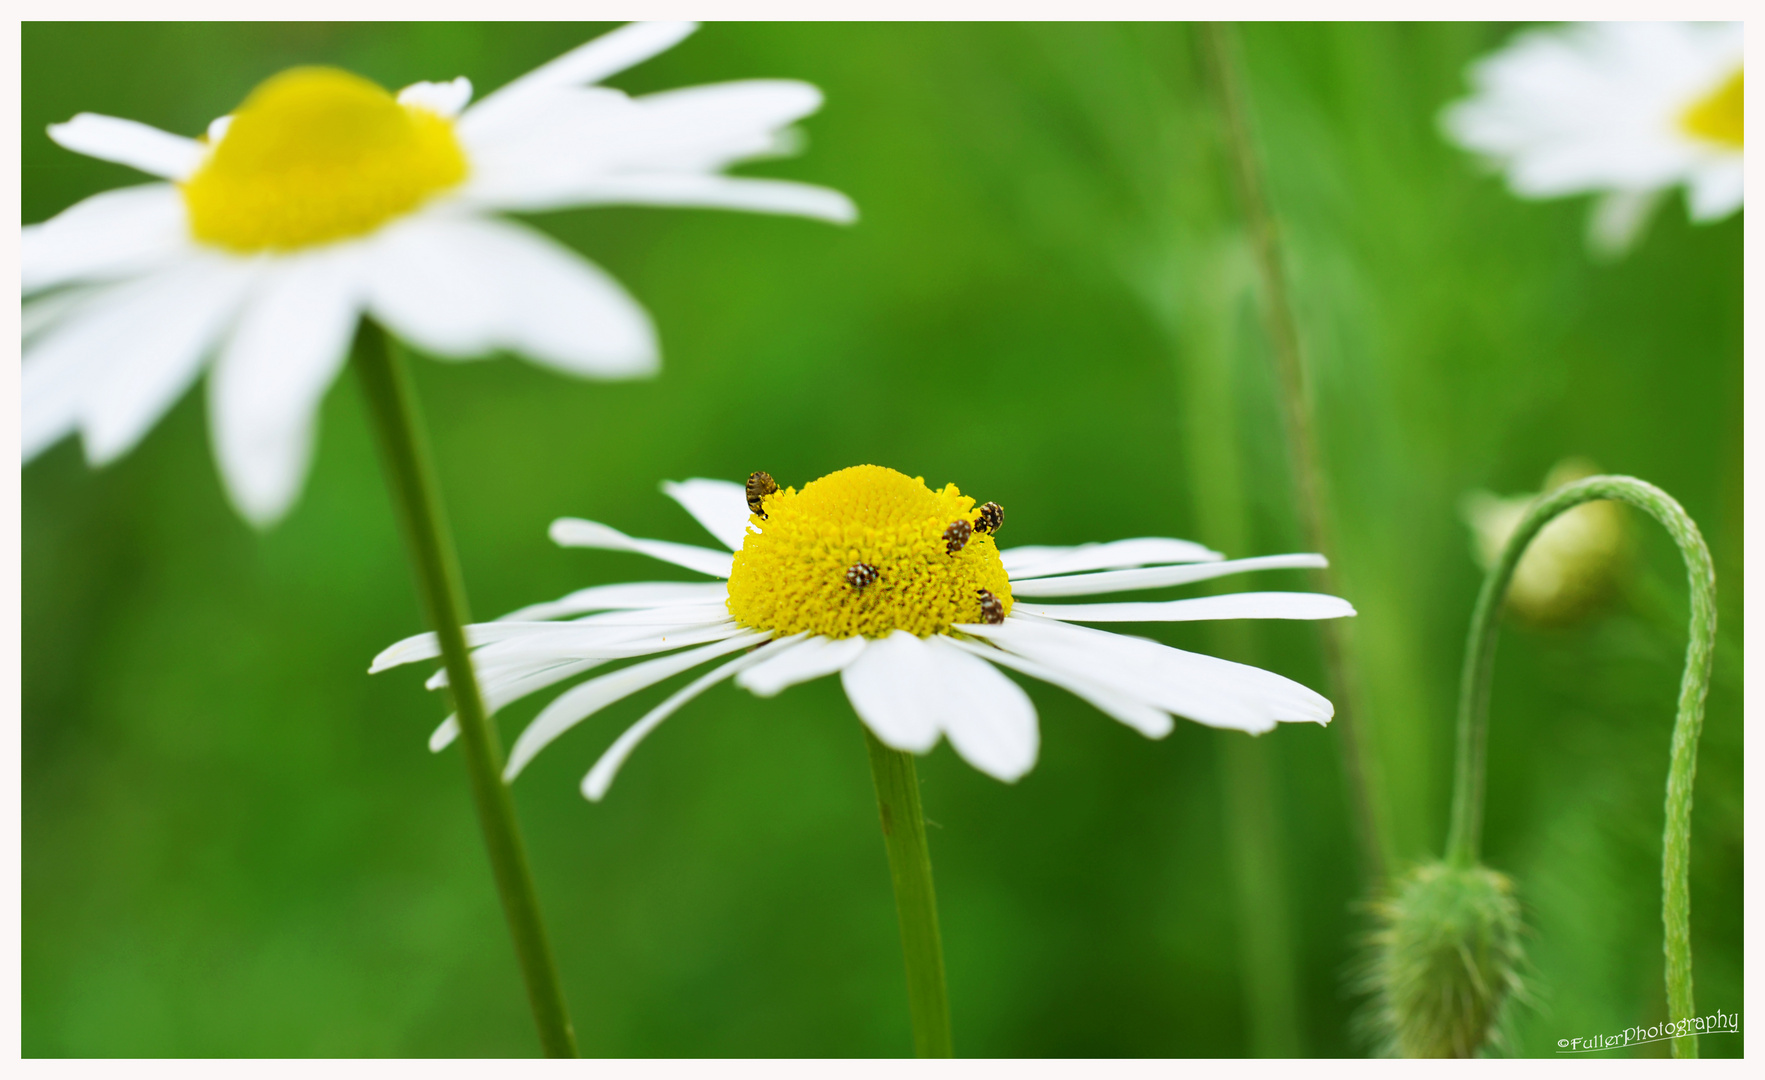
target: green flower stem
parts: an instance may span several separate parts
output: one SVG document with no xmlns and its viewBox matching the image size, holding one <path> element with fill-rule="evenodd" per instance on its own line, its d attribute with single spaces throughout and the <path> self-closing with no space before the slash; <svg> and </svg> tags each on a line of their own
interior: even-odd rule
<svg viewBox="0 0 1765 1080">
<path fill-rule="evenodd" d="M 1312 421 L 1300 335 L 1286 276 L 1276 219 L 1268 203 L 1246 93 L 1230 25 L 1207 22 L 1200 30 L 1207 71 L 1221 115 L 1232 178 L 1246 220 L 1263 294 L 1262 312 L 1276 378 L 1299 519 L 1307 545 L 1328 558 L 1330 565 L 1313 571 L 1314 586 L 1323 593 L 1340 594 L 1334 572 L 1335 556 L 1328 523 L 1325 478 Z M 1376 765 L 1359 724 L 1364 714 L 1346 626 L 1340 619 L 1318 622 L 1323 658 L 1335 712 L 1332 728 L 1337 732 L 1364 873 L 1375 884 L 1382 881 L 1393 858 L 1391 832 L 1378 795 Z"/>
<path fill-rule="evenodd" d="M 1470 867 L 1479 859 L 1490 687 L 1500 607 L 1512 575 L 1529 543 L 1550 520 L 1581 503 L 1599 500 L 1621 501 L 1649 513 L 1665 527 L 1678 545 L 1686 566 L 1690 589 L 1690 633 L 1673 732 L 1666 795 L 1662 869 L 1665 977 L 1671 1021 L 1694 1016 L 1689 918 L 1690 830 L 1697 748 L 1712 665 L 1716 631 L 1715 577 L 1710 554 L 1697 526 L 1676 501 L 1655 486 L 1628 476 L 1595 476 L 1562 487 L 1541 498 L 1524 517 L 1486 577 L 1473 614 L 1462 677 L 1457 734 L 1457 761 L 1448 860 L 1460 867 Z M 1697 1057 L 1697 1039 L 1694 1033 L 1673 1040 L 1675 1057 Z"/>
<path fill-rule="evenodd" d="M 864 726 L 864 732 L 896 900 L 906 969 L 909 1006 L 916 1056 L 923 1058 L 953 1057 L 952 1038 L 943 958 L 930 861 L 913 754 L 886 747 Z"/>
<path fill-rule="evenodd" d="M 469 619 L 461 573 L 445 516 L 413 388 L 399 346 L 379 325 L 364 319 L 358 332 L 354 357 L 381 448 L 388 479 L 428 619 L 438 635 L 459 724 L 461 744 L 473 797 L 546 1057 L 577 1057 L 575 1038 L 542 919 L 528 860 L 510 794 L 501 777 L 503 762 L 500 744 L 487 715 L 462 628 Z"/>
</svg>

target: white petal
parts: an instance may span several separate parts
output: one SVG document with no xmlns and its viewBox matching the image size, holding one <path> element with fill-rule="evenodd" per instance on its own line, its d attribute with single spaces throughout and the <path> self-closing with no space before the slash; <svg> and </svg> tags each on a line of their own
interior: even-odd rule
<svg viewBox="0 0 1765 1080">
<path fill-rule="evenodd" d="M 1301 685 L 1264 670 L 1173 648 L 1150 640 L 1021 616 L 1016 611 L 1001 625 L 958 628 L 1059 671 L 1161 709 L 1208 725 L 1257 732 L 1264 731 L 1283 721 L 1328 723 L 1333 711 L 1328 700 Z"/>
<path fill-rule="evenodd" d="M 461 76 L 447 82 L 419 82 L 406 87 L 397 94 L 397 100 L 403 105 L 419 107 L 440 116 L 451 119 L 458 116 L 471 99 L 473 88 L 469 78 Z"/>
<path fill-rule="evenodd" d="M 1591 252 L 1598 258 L 1610 260 L 1621 257 L 1630 250 L 1641 236 L 1664 193 L 1664 189 L 1615 191 L 1596 198 L 1591 208 L 1587 224 L 1586 241 Z"/>
<path fill-rule="evenodd" d="M 28 293 L 72 282 L 113 280 L 149 270 L 188 252 L 191 248 L 185 207 L 181 196 L 174 185 L 158 183 L 110 190 L 80 201 L 44 223 L 23 227 L 21 240 L 20 267 L 22 290 Z"/>
<path fill-rule="evenodd" d="M 794 181 L 714 175 L 653 172 L 594 177 L 523 198 L 512 192 L 485 201 L 500 208 L 534 211 L 581 205 L 647 205 L 738 210 L 805 217 L 847 225 L 858 220 L 856 205 L 846 195 L 829 188 Z"/>
<path fill-rule="evenodd" d="M 740 550 L 748 532 L 751 512 L 747 504 L 745 486 L 729 482 L 711 479 L 695 478 L 680 482 L 665 481 L 661 486 L 664 493 L 676 501 L 693 516 L 698 523 L 732 551 Z"/>
<path fill-rule="evenodd" d="M 632 655 L 631 648 L 643 648 L 651 639 L 659 643 L 673 631 L 693 631 L 730 622 L 726 612 L 715 611 L 675 618 L 649 610 L 616 613 L 630 617 L 612 625 L 599 624 L 501 621 L 469 625 L 464 628 L 467 647 L 480 650 L 473 659 L 481 664 L 495 658 L 526 654 L 536 657 L 582 658 L 594 656 L 609 658 Z M 368 673 L 434 658 L 440 655 L 439 641 L 432 631 L 402 639 L 375 656 Z"/>
<path fill-rule="evenodd" d="M 663 541 L 632 538 L 604 524 L 575 518 L 560 518 L 553 522 L 549 531 L 551 539 L 560 546 L 594 548 L 638 553 L 716 577 L 729 578 L 733 563 L 733 554 L 695 546 Z"/>
<path fill-rule="evenodd" d="M 457 738 L 459 731 L 457 715 L 449 715 L 446 719 L 430 736 L 428 742 L 428 749 L 433 753 L 438 753 L 450 746 Z"/>
<path fill-rule="evenodd" d="M 83 306 L 77 318 L 67 318 L 32 342 L 25 351 L 23 387 L 26 449 L 41 448 L 46 433 L 65 431 L 68 407 L 76 409 L 89 462 L 104 465 L 130 449 L 193 382 L 209 350 L 224 332 L 255 273 L 253 265 L 212 256 L 184 261 L 147 277 L 118 285 Z"/>
<path fill-rule="evenodd" d="M 1052 668 L 1003 649 L 984 646 L 952 637 L 951 643 L 991 662 L 1005 666 L 1067 690 L 1110 716 L 1150 738 L 1163 738 L 1174 728 L 1174 722 L 1169 714 L 1155 707 L 1059 669 Z"/>
<path fill-rule="evenodd" d="M 836 640 L 818 635 L 807 639 L 788 650 L 779 652 L 765 661 L 743 672 L 737 679 L 738 685 L 761 697 L 772 697 L 791 686 L 842 671 L 865 650 L 866 639 L 857 636 Z"/>
<path fill-rule="evenodd" d="M 77 428 L 80 408 L 93 383 L 92 371 L 103 366 L 107 353 L 88 349 L 54 349 L 44 353 L 36 348 L 42 339 L 62 325 L 73 325 L 88 311 L 102 313 L 111 302 L 112 288 L 69 289 L 30 300 L 22 306 L 23 352 L 27 358 L 21 370 L 21 458 L 26 463 Z"/>
<path fill-rule="evenodd" d="M 707 604 L 727 601 L 727 585 L 721 582 L 698 583 L 672 582 L 636 582 L 589 587 L 572 593 L 558 600 L 528 606 L 503 616 L 497 621 L 538 621 L 595 611 Z"/>
<path fill-rule="evenodd" d="M 80 113 L 66 123 L 50 125 L 47 131 L 52 140 L 67 149 L 95 158 L 128 166 L 150 174 L 174 180 L 184 180 L 199 167 L 207 152 L 200 142 L 134 121 L 89 113 Z"/>
<path fill-rule="evenodd" d="M 393 667 L 429 659 L 440 656 L 439 640 L 434 632 L 424 632 L 401 640 L 384 649 L 373 658 L 368 674 L 374 674 Z M 553 623 L 521 623 L 500 622 L 485 624 L 471 624 L 463 628 L 468 647 L 472 648 L 533 633 L 537 627 L 553 627 Z"/>
<path fill-rule="evenodd" d="M 91 301 L 100 297 L 108 291 L 105 286 L 96 285 L 66 287 L 36 296 L 23 298 L 21 302 L 21 339 L 27 342 L 55 326 Z"/>
<path fill-rule="evenodd" d="M 1038 578 L 1012 582 L 1011 590 L 1014 598 L 1089 595 L 1156 588 L 1195 582 L 1243 572 L 1289 568 L 1315 568 L 1327 566 L 1327 560 L 1319 554 L 1289 554 L 1185 565 L 1114 571 L 1072 576 Z"/>
<path fill-rule="evenodd" d="M 1093 543 L 1070 547 L 1046 546 L 1023 546 L 1000 551 L 1001 561 L 1013 581 L 1023 578 L 1163 564 L 1220 561 L 1224 556 L 1192 541 L 1164 538 L 1138 538 L 1107 543 Z"/>
<path fill-rule="evenodd" d="M 1744 172 L 1741 158 L 1737 153 L 1732 160 L 1706 166 L 1695 171 L 1688 181 L 1687 200 L 1689 215 L 1694 222 L 1705 222 L 1719 220 L 1742 208 L 1744 201 Z"/>
<path fill-rule="evenodd" d="M 1014 606 L 1014 612 L 1020 607 L 1024 612 L 1046 618 L 1080 622 L 1119 622 L 1196 621 L 1230 619 L 1325 619 L 1352 616 L 1357 613 L 1347 601 L 1323 594 L 1280 592 L 1248 592 L 1170 601 L 1048 605 L 1027 603 Z"/>
<path fill-rule="evenodd" d="M 779 131 L 818 110 L 824 101 L 820 89 L 806 82 L 779 79 L 752 79 L 680 88 L 647 95 L 634 100 L 642 121 L 629 127 L 612 153 L 622 171 L 639 172 L 684 171 L 709 172 L 752 157 L 776 154 L 780 148 Z"/>
<path fill-rule="evenodd" d="M 239 512 L 260 529 L 274 523 L 287 511 L 302 486 L 310 459 L 317 410 L 325 393 L 346 362 L 360 307 L 360 291 L 347 250 L 332 249 L 277 261 L 268 269 L 221 353 L 210 378 L 210 418 L 216 452 L 229 495 Z"/>
<path fill-rule="evenodd" d="M 867 642 L 862 654 L 841 671 L 843 687 L 856 712 L 882 742 L 898 750 L 923 753 L 934 747 L 940 735 L 935 695 L 939 677 L 928 644 L 906 631 L 895 630 L 888 637 Z"/>
<path fill-rule="evenodd" d="M 551 664 L 531 670 L 507 673 L 497 678 L 478 678 L 487 714 L 493 715 L 502 708 L 527 695 L 605 663 L 602 659 L 587 659 Z M 457 714 L 450 714 L 430 737 L 428 745 L 431 752 L 439 752 L 451 744 L 459 734 Z M 437 673 L 441 680 L 432 677 L 426 684 L 432 689 L 447 683 L 443 669 Z"/>
<path fill-rule="evenodd" d="M 753 664 L 760 662 L 775 649 L 784 648 L 797 639 L 795 635 L 763 646 L 747 656 L 739 657 L 703 676 L 667 699 L 625 731 L 601 757 L 585 777 L 581 787 L 584 796 L 591 801 L 599 801 L 605 794 L 620 767 L 639 742 L 676 711 L 711 687 Z"/>
<path fill-rule="evenodd" d="M 637 628 L 608 628 L 578 631 L 576 636 L 565 634 L 535 636 L 489 645 L 475 655 L 475 660 L 488 673 L 499 673 L 504 669 L 522 669 L 546 662 L 587 658 L 618 659 L 649 655 L 725 639 L 745 631 L 730 619 L 719 623 L 684 626 Z"/>
<path fill-rule="evenodd" d="M 504 771 L 504 780 L 511 783 L 532 759 L 547 745 L 579 722 L 603 708 L 630 695 L 709 660 L 750 646 L 765 639 L 765 633 L 749 632 L 721 642 L 628 666 L 573 687 L 548 704 L 517 738 Z"/>
<path fill-rule="evenodd" d="M 647 22 L 629 24 L 595 39 L 516 79 L 488 95 L 468 111 L 466 116 L 482 124 L 489 122 L 496 113 L 518 110 L 520 102 L 562 88 L 598 82 L 667 50 L 692 33 L 698 27 L 692 22 Z"/>
<path fill-rule="evenodd" d="M 1040 744 L 1035 709 L 1023 689 L 989 664 L 938 636 L 927 641 L 938 676 L 936 694 L 942 726 L 955 750 L 972 766 L 1004 782 L 1015 782 L 1035 764 Z"/>
<path fill-rule="evenodd" d="M 511 222 L 428 214 L 387 229 L 374 240 L 369 290 L 372 311 L 398 333 L 427 351 L 462 359 L 504 348 L 572 375 L 622 379 L 654 373 L 659 360 L 655 333 L 646 313 L 611 277 L 569 249 L 533 229 Z"/>
</svg>

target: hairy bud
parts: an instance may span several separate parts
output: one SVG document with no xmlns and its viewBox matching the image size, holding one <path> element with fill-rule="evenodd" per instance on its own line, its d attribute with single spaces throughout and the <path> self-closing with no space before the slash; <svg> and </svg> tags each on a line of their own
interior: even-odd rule
<svg viewBox="0 0 1765 1080">
<path fill-rule="evenodd" d="M 1509 878 L 1483 866 L 1460 868 L 1436 861 L 1415 868 L 1398 881 L 1390 895 L 1371 906 L 1378 925 L 1369 940 L 1371 948 L 1357 987 L 1373 996 L 1365 1018 L 1383 1054 L 1401 1057 L 1471 1057 L 1494 1041 L 1506 1004 L 1520 993 L 1519 968 L 1522 962 L 1520 909 Z"/>
</svg>

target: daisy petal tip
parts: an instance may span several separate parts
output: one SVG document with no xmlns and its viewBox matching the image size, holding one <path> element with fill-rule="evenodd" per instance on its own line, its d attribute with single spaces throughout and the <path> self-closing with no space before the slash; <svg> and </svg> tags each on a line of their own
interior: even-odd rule
<svg viewBox="0 0 1765 1080">
<path fill-rule="evenodd" d="M 586 775 L 580 787 L 581 793 L 586 800 L 595 803 L 601 802 L 610 786 L 612 778 L 610 771 L 603 773 L 598 766 Z"/>
<path fill-rule="evenodd" d="M 428 740 L 428 749 L 433 753 L 439 753 L 451 745 L 456 739 L 459 733 L 457 715 L 450 715 L 431 735 Z"/>
</svg>

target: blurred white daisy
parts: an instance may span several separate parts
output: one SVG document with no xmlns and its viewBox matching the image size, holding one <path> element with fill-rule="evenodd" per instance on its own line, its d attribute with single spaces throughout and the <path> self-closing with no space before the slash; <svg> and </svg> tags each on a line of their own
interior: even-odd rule
<svg viewBox="0 0 1765 1080">
<path fill-rule="evenodd" d="M 1702 222 L 1724 218 L 1743 206 L 1743 28 L 1741 23 L 1593 23 L 1522 32 L 1506 48 L 1475 63 L 1470 72 L 1474 95 L 1449 107 L 1442 116 L 1444 129 L 1459 145 L 1483 155 L 1503 171 L 1513 192 L 1525 198 L 1548 198 L 1586 193 L 1599 195 L 1589 219 L 1588 240 L 1596 254 L 1619 255 L 1636 241 L 1662 194 L 1683 183 L 1691 220 Z"/>
<path fill-rule="evenodd" d="M 1340 598 L 1313 593 L 1253 592 L 1156 601 L 1064 604 L 1045 599 L 1164 588 L 1255 570 L 1322 566 L 1322 556 L 1299 554 L 1224 561 L 1222 556 L 1188 540 L 1144 538 L 1069 547 L 996 547 L 1003 510 L 886 468 L 865 464 L 783 491 L 761 472 L 742 485 L 700 478 L 663 487 L 729 551 L 629 537 L 605 525 L 567 517 L 552 524 L 551 537 L 561 545 L 638 552 L 717 579 L 706 583 L 654 582 L 597 585 L 466 630 L 487 703 L 492 710 L 613 661 L 662 654 L 589 679 L 551 700 L 516 740 L 504 775 L 511 781 L 542 749 L 570 728 L 616 701 L 676 675 L 720 661 L 651 710 L 613 743 L 583 780 L 583 793 L 598 801 L 637 742 L 690 700 L 725 679 L 767 698 L 797 683 L 837 673 L 857 714 L 883 744 L 923 754 L 945 736 L 971 766 L 1010 782 L 1032 768 L 1040 745 L 1036 715 L 1026 692 L 997 669 L 1005 668 L 1064 688 L 1150 738 L 1165 736 L 1178 715 L 1212 726 L 1261 733 L 1284 721 L 1329 722 L 1334 710 L 1326 698 L 1278 674 L 1142 639 L 1072 624 L 1255 618 L 1324 619 L 1355 614 Z M 432 633 L 392 645 L 373 661 L 373 672 L 438 656 Z M 451 717 L 430 740 L 436 751 L 451 743 L 457 730 Z"/>
<path fill-rule="evenodd" d="M 794 182 L 720 175 L 733 162 L 789 150 L 793 123 L 820 107 L 820 91 L 800 81 L 756 80 L 686 88 L 634 98 L 594 83 L 668 49 L 694 30 L 692 23 L 629 25 L 591 41 L 473 103 L 468 80 L 412 85 L 395 96 L 355 75 L 329 68 L 294 68 L 264 81 L 237 109 L 195 140 L 122 119 L 83 113 L 49 131 L 67 149 L 139 169 L 168 181 L 104 192 L 23 231 L 21 277 L 25 297 L 22 454 L 26 461 L 77 429 L 91 464 L 102 465 L 127 452 L 194 381 L 211 355 L 210 417 L 217 458 L 231 499 L 243 515 L 262 526 L 280 518 L 297 495 L 307 471 L 317 404 L 346 360 L 358 319 L 366 314 L 429 353 L 461 359 L 505 348 L 568 374 L 601 378 L 644 376 L 658 365 L 656 334 L 644 309 L 604 272 L 542 233 L 494 213 L 616 203 L 730 208 L 850 222 L 855 208 L 840 192 Z"/>
</svg>

